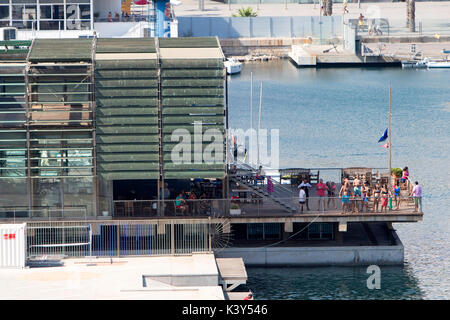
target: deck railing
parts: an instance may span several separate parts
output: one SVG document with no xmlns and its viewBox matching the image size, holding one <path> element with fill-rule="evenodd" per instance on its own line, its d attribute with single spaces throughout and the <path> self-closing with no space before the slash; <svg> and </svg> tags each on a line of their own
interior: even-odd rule
<svg viewBox="0 0 450 320">
<path fill-rule="evenodd" d="M 388 196 L 384 210 L 382 196 L 376 198 L 372 195 L 366 199 L 356 196 L 352 196 L 346 200 L 338 196 L 326 197 L 309 196 L 302 208 L 298 196 L 265 198 L 253 195 L 250 190 L 242 190 L 239 197 L 231 199 L 217 199 L 155 200 L 126 200 L 114 201 L 113 212 L 106 216 L 97 216 L 87 215 L 86 208 L 34 208 L 16 207 L 0 208 L 0 219 L 9 222 L 71 220 L 85 221 L 90 220 L 151 218 L 214 218 L 243 216 L 248 217 L 283 217 L 306 213 L 344 213 L 349 214 L 358 213 L 362 214 L 379 213 L 411 213 L 417 211 L 423 211 L 421 207 L 415 208 L 414 198 L 407 195 L 396 197 L 392 195 Z"/>
<path fill-rule="evenodd" d="M 207 220 L 179 220 L 169 219 L 171 220 L 121 221 L 97 221 L 83 222 L 79 221 L 59 222 L 32 222 L 27 224 L 27 250 L 29 258 L 44 257 L 89 257 L 104 256 L 108 257 L 154 255 L 170 255 L 189 254 L 193 252 L 207 252 L 213 249 L 214 238 L 220 237 L 220 227 L 216 227 Z"/>
</svg>

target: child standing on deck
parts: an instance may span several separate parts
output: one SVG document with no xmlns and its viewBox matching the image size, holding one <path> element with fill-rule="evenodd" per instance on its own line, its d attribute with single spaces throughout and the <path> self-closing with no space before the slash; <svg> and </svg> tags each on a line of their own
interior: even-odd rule
<svg viewBox="0 0 450 320">
<path fill-rule="evenodd" d="M 303 208 L 305 204 L 306 200 L 306 195 L 305 188 L 307 187 L 301 187 L 299 193 L 299 201 L 300 211 L 303 212 Z"/>
</svg>

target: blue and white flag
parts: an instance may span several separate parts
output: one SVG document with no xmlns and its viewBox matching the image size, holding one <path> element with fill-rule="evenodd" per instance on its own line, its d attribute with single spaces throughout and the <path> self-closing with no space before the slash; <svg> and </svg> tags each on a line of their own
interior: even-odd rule
<svg viewBox="0 0 450 320">
<path fill-rule="evenodd" d="M 386 129 L 383 135 L 379 140 L 378 142 L 382 142 L 386 140 L 388 137 L 388 129 Z"/>
</svg>

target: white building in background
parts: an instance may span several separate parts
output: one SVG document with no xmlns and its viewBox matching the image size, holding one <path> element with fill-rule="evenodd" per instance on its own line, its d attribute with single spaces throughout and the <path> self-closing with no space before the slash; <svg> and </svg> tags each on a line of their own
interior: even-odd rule
<svg viewBox="0 0 450 320">
<path fill-rule="evenodd" d="M 95 29 L 98 37 L 135 37 L 154 36 L 155 20 L 153 4 L 141 6 L 134 5 L 132 0 L 0 0 L 0 28 L 7 27 L 17 28 L 17 39 L 26 40 L 37 38 L 68 38 L 91 37 Z M 177 23 L 171 11 L 170 14 L 171 36 L 177 36 Z M 122 14 L 122 2 L 130 8 L 129 15 Z"/>
</svg>

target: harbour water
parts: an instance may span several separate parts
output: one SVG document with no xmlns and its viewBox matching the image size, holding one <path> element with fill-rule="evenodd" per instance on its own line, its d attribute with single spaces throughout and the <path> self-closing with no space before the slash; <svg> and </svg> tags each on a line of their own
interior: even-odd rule
<svg viewBox="0 0 450 320">
<path fill-rule="evenodd" d="M 259 84 L 263 80 L 263 96 L 261 128 L 279 129 L 280 143 L 280 167 L 349 167 L 354 166 L 387 167 L 388 153 L 377 141 L 388 125 L 387 111 L 389 83 L 392 83 L 392 167 L 409 167 L 411 179 L 420 181 L 424 191 L 423 209 L 425 213 L 423 222 L 407 224 L 393 224 L 405 247 L 405 267 L 381 267 L 381 290 L 368 290 L 366 284 L 366 268 L 292 268 L 288 270 L 280 268 L 248 268 L 248 285 L 255 293 L 257 299 L 450 299 L 450 294 L 450 127 L 450 70 L 405 70 L 393 68 L 296 69 L 288 60 L 245 64 L 241 74 L 232 76 L 229 81 L 229 116 L 230 128 L 249 128 L 250 118 L 250 72 L 253 72 L 254 87 L 253 122 L 256 128 L 259 99 Z"/>
</svg>

